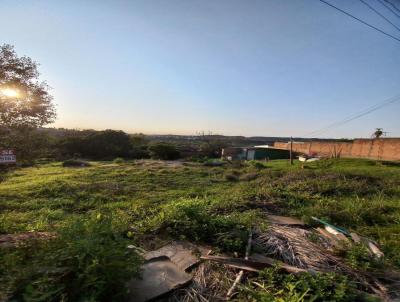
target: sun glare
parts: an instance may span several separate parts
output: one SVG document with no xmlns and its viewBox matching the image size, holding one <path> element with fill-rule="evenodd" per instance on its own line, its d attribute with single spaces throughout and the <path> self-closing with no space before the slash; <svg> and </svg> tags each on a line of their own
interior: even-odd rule
<svg viewBox="0 0 400 302">
<path fill-rule="evenodd" d="M 4 96 L 12 98 L 13 97 L 18 97 L 19 94 L 17 90 L 9 88 L 3 88 L 5 89 L 1 89 L 1 92 Z"/>
</svg>

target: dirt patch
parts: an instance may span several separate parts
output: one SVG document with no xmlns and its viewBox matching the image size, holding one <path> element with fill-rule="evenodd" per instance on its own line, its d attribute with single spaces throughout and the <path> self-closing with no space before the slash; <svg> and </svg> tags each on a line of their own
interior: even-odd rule
<svg viewBox="0 0 400 302">
<path fill-rule="evenodd" d="M 4 248 L 15 247 L 24 243 L 28 241 L 37 240 L 46 240 L 50 239 L 55 238 L 55 234 L 54 233 L 46 232 L 25 232 L 27 233 L 9 234 L 0 235 L 0 248 Z"/>
<path fill-rule="evenodd" d="M 136 165 L 148 167 L 158 168 L 171 167 L 176 168 L 174 167 L 179 167 L 183 166 L 183 162 L 179 160 L 174 161 L 172 160 L 154 160 L 145 159 L 141 160 L 136 160 L 135 163 Z"/>
</svg>

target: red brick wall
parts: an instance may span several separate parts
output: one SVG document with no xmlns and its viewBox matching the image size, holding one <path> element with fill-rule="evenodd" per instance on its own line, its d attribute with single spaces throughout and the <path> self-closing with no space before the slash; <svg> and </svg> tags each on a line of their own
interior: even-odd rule
<svg viewBox="0 0 400 302">
<path fill-rule="evenodd" d="M 383 138 L 379 139 L 357 139 L 352 142 L 311 142 L 303 143 L 293 142 L 293 150 L 297 152 L 309 154 L 315 153 L 322 156 L 330 156 L 337 155 L 341 157 L 368 158 L 386 160 L 400 160 L 400 138 Z M 291 144 L 276 142 L 273 146 L 277 148 L 289 149 Z"/>
</svg>

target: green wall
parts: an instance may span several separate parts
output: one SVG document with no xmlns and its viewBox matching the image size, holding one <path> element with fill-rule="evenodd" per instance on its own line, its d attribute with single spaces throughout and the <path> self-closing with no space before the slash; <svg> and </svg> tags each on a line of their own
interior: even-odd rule
<svg viewBox="0 0 400 302">
<path fill-rule="evenodd" d="M 265 148 L 263 149 L 256 149 L 255 151 L 254 160 L 262 160 L 266 158 L 269 158 L 270 160 L 277 159 L 288 159 L 290 158 L 290 154 L 289 150 L 273 149 L 269 148 Z"/>
</svg>

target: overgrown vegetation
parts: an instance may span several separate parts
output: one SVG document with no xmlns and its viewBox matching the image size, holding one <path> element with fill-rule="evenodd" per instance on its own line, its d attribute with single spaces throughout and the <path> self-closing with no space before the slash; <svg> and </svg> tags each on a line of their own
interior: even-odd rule
<svg viewBox="0 0 400 302">
<path fill-rule="evenodd" d="M 177 150 L 175 146 L 169 143 L 152 143 L 154 144 L 150 144 L 148 148 L 150 157 L 151 157 L 155 159 L 172 160 L 179 159 L 180 155 L 179 151 Z"/>
<path fill-rule="evenodd" d="M 87 299 L 108 301 L 105 297 L 137 272 L 138 257 L 126 247 L 131 243 L 150 250 L 171 238 L 203 242 L 227 252 L 244 253 L 248 228 L 252 225 L 265 227 L 264 211 L 299 217 L 311 223 L 310 216 L 316 216 L 375 240 L 381 245 L 386 256 L 382 263 L 374 263 L 362 248 L 355 247 L 344 255 L 348 264 L 360 270 L 376 272 L 389 268 L 400 269 L 400 245 L 398 239 L 400 232 L 400 167 L 396 165 L 377 164 L 373 161 L 340 159 L 327 166 L 311 162 L 302 170 L 300 163 L 290 167 L 286 161 L 271 161 L 260 166 L 254 163 L 217 166 L 206 166 L 200 163 L 187 163 L 146 160 L 106 162 L 90 162 L 90 166 L 80 169 L 63 167 L 61 163 L 50 163 L 28 168 L 19 168 L 2 174 L 0 186 L 0 233 L 5 234 L 32 231 L 48 231 L 57 233 L 56 239 L 10 250 L 1 250 L 1 267 L 5 267 L 1 275 L 2 295 L 17 297 L 50 297 L 57 300 L 63 295 L 70 299 Z M 332 275 L 290 277 L 279 276 L 271 270 L 248 282 L 242 293 L 246 299 L 262 301 L 308 301 L 317 296 L 316 301 L 343 301 L 358 294 L 351 283 L 342 276 Z M 112 218 L 97 215 L 105 212 L 113 212 Z M 235 175 L 234 181 L 227 179 L 226 175 Z M 63 276 L 66 267 L 69 273 Z M 88 296 L 79 296 L 77 291 Z M 262 287 L 250 281 L 257 281 Z M 46 268 L 44 274 L 40 269 Z"/>
<path fill-rule="evenodd" d="M 278 302 L 282 301 L 289 302 L 316 301 L 354 301 L 357 296 L 355 285 L 348 280 L 345 276 L 341 276 L 333 273 L 312 275 L 307 273 L 296 275 L 279 274 L 277 268 L 270 268 L 263 271 L 259 274 L 258 278 L 249 281 L 241 295 L 241 299 L 267 302 L 274 301 Z"/>
<path fill-rule="evenodd" d="M 262 216 L 257 211 L 249 210 L 241 213 L 234 211 L 230 212 L 225 215 L 221 215 L 213 204 L 211 200 L 205 199 L 193 198 L 191 199 L 183 199 L 172 202 L 162 207 L 160 212 L 149 221 L 149 226 L 152 231 L 160 232 L 165 230 L 171 235 L 176 238 L 205 242 L 215 245 L 226 251 L 243 251 L 248 237 L 248 230 L 256 223 L 263 228 Z"/>
<path fill-rule="evenodd" d="M 0 298 L 4 298 L 8 292 L 9 298 L 19 301 L 108 301 L 111 296 L 113 301 L 123 301 L 127 291 L 124 285 L 127 279 L 138 276 L 140 259 L 134 250 L 127 249 L 128 240 L 123 235 L 125 231 L 124 226 L 109 214 L 105 215 L 93 213 L 85 217 L 75 218 L 65 222 L 57 231 L 56 237 L 47 241 L 28 242 L 14 250 L 0 249 L 0 263 L 2 268 L 0 275 L 2 281 L 0 286 L 2 290 Z"/>
<path fill-rule="evenodd" d="M 53 98 L 49 92 L 49 88 L 46 82 L 40 80 L 39 76 L 38 65 L 35 61 L 28 57 L 24 56 L 18 56 L 12 45 L 6 44 L 2 44 L 0 49 L 0 148 L 14 148 L 18 154 L 20 160 L 27 160 L 41 155 L 43 146 L 47 143 L 45 138 L 37 133 L 35 129 L 54 122 L 56 115 L 55 107 L 53 103 Z M 3 91 L 9 91 L 8 95 Z"/>
</svg>

